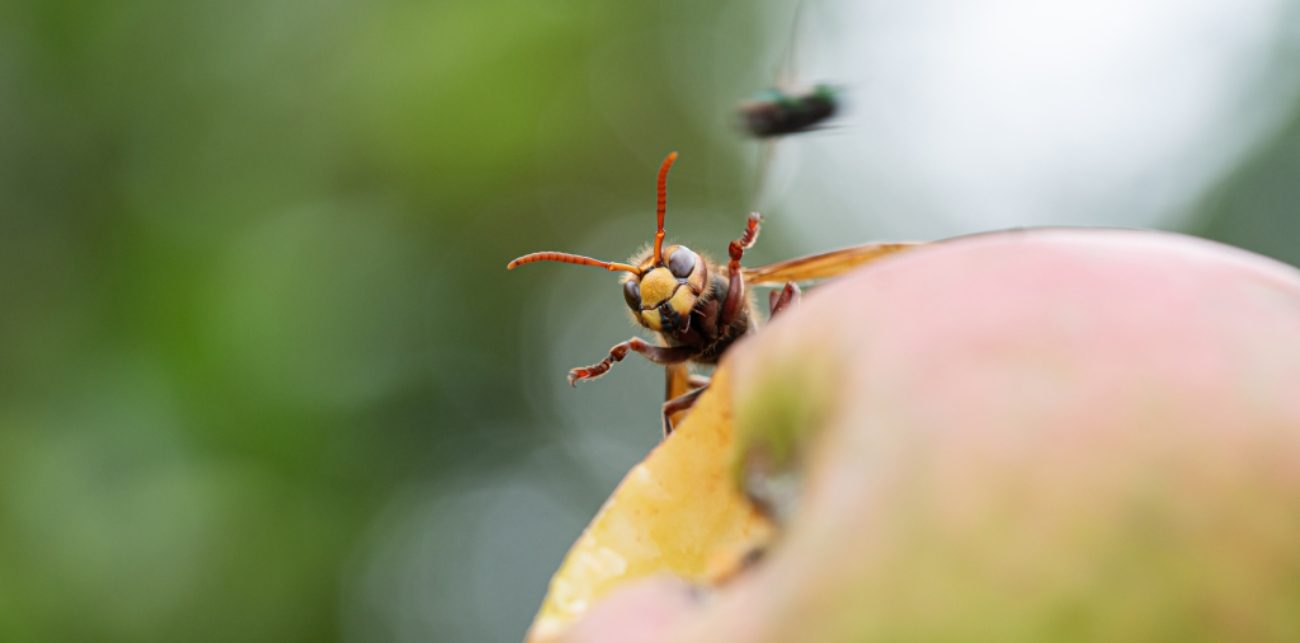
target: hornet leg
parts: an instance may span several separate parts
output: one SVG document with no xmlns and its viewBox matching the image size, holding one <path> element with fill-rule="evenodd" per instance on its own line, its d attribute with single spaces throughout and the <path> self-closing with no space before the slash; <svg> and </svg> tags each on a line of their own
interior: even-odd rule
<svg viewBox="0 0 1300 643">
<path fill-rule="evenodd" d="M 792 304 L 798 301 L 801 295 L 801 291 L 795 282 L 787 282 L 782 290 L 772 290 L 769 295 L 770 317 L 773 317 Z"/>
<path fill-rule="evenodd" d="M 740 262 L 746 249 L 752 247 L 758 236 L 761 216 L 755 211 L 749 215 L 746 228 L 741 237 L 729 244 L 729 260 L 728 264 L 729 284 L 728 290 L 718 322 L 718 327 L 725 327 L 735 321 L 745 301 L 744 284 Z"/>
<path fill-rule="evenodd" d="M 590 366 L 571 369 L 568 375 L 569 384 L 575 386 L 579 380 L 593 379 L 599 377 L 608 371 L 614 362 L 622 361 L 630 350 L 641 354 L 651 361 L 660 364 L 673 364 L 687 361 L 690 357 L 693 350 L 688 347 L 667 347 L 652 345 L 639 338 L 633 338 L 616 345 L 611 348 L 606 358 L 599 362 Z"/>
<path fill-rule="evenodd" d="M 671 434 L 674 429 L 671 418 L 676 413 L 687 410 L 693 406 L 701 394 L 709 387 L 706 385 L 695 389 L 687 393 L 677 397 L 664 403 L 662 408 L 663 414 L 663 423 L 664 437 L 666 438 Z"/>
</svg>

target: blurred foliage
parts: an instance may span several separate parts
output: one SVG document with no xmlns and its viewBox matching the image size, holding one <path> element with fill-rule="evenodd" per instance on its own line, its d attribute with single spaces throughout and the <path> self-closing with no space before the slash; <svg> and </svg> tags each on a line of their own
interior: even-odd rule
<svg viewBox="0 0 1300 643">
<path fill-rule="evenodd" d="M 1284 127 L 1262 146 L 1255 156 L 1232 173 L 1207 195 L 1199 209 L 1199 218 L 1190 231 L 1231 244 L 1239 246 L 1300 266 L 1300 179 L 1300 109 L 1295 109 Z"/>
<path fill-rule="evenodd" d="M 594 469 L 560 427 L 568 417 L 552 400 L 565 385 L 538 329 L 565 333 L 589 352 L 564 356 L 566 367 L 591 360 L 628 329 L 608 275 L 537 272 L 507 280 L 503 263 L 522 252 L 553 247 L 617 258 L 648 238 L 654 167 L 668 148 L 690 149 L 674 178 L 674 220 L 702 239 L 727 239 L 743 210 L 750 183 L 729 121 L 730 100 L 764 84 L 779 48 L 766 46 L 765 6 L 593 2 L 204 2 L 20 0 L 0 6 L 0 515 L 0 641 L 160 641 L 483 640 L 522 632 L 567 544 L 638 451 L 653 444 L 659 376 L 648 368 L 571 401 L 581 406 L 603 400 L 598 425 L 642 417 L 632 444 Z M 1212 234 L 1298 260 L 1269 226 L 1295 223 L 1293 173 L 1267 159 L 1205 215 Z M 1294 165 L 1300 145 L 1294 126 L 1265 153 Z M 589 317 L 583 298 L 597 283 L 601 305 Z M 786 251 L 773 239 L 761 250 L 773 259 Z"/>
<path fill-rule="evenodd" d="M 581 232 L 617 209 L 644 214 L 653 203 L 653 165 L 671 144 L 707 147 L 707 123 L 681 130 L 691 96 L 674 76 L 665 31 L 686 41 L 714 8 L 558 3 L 284 2 L 86 3 L 34 0 L 0 6 L 0 302 L 0 640 L 195 641 L 302 641 L 413 638 L 356 604 L 385 510 L 416 489 L 455 497 L 474 480 L 494 478 L 557 437 L 546 434 L 555 414 L 524 401 L 529 380 L 564 376 L 523 362 L 519 324 L 534 314 L 536 278 L 505 279 L 504 262 L 514 255 L 548 246 L 575 247 Z M 522 633 L 566 544 L 613 482 L 606 477 L 570 495 L 577 504 L 530 556 L 539 562 L 523 583 L 504 568 L 495 573 L 523 590 L 507 606 L 489 606 L 502 631 Z M 465 593 L 472 578 L 429 578 L 422 602 Z M 446 537 L 473 525 L 430 526 L 424 547 L 448 547 L 457 558 L 468 544 Z M 414 607 L 435 615 L 428 630 L 457 641 L 482 638 L 437 622 L 438 606 Z M 574 459 L 559 452 L 545 468 L 574 470 Z"/>
</svg>

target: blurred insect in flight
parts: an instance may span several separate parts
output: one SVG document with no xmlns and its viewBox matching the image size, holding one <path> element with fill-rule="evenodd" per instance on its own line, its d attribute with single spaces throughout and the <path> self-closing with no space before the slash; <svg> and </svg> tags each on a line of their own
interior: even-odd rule
<svg viewBox="0 0 1300 643">
<path fill-rule="evenodd" d="M 794 84 L 795 57 L 804 6 L 802 0 L 794 9 L 788 42 L 777 71 L 774 86 L 759 92 L 747 100 L 740 102 L 736 109 L 741 127 L 746 134 L 760 143 L 752 208 L 762 209 L 767 176 L 774 157 L 777 141 L 782 137 L 827 129 L 825 123 L 842 110 L 843 104 L 840 89 L 826 83 L 819 83 L 811 86 Z"/>
<path fill-rule="evenodd" d="M 531 263 L 547 261 L 592 266 L 627 273 L 621 280 L 623 296 L 635 322 L 657 334 L 661 342 L 657 345 L 636 337 L 612 346 L 605 358 L 592 365 L 569 370 L 569 383 L 600 377 L 632 351 L 667 367 L 667 400 L 662 407 L 664 435 L 671 433 L 674 415 L 689 409 L 707 386 L 708 380 L 690 373 L 688 363 L 714 365 L 735 341 L 756 329 L 759 320 L 748 288 L 762 284 L 785 284 L 781 289 L 771 291 L 768 301 L 772 316 L 796 301 L 800 292 L 795 282 L 830 277 L 886 255 L 915 247 L 915 243 L 874 243 L 789 260 L 755 268 L 742 268 L 739 262 L 758 237 L 761 216 L 751 212 L 741 237 L 729 243 L 727 264 L 719 265 L 683 245 L 665 245 L 666 177 L 678 154 L 672 151 L 664 160 L 658 173 L 657 228 L 653 246 L 621 264 L 562 252 L 532 252 L 508 262 L 507 269 Z"/>
<path fill-rule="evenodd" d="M 740 104 L 738 109 L 744 129 L 755 138 L 764 139 L 810 131 L 833 116 L 839 108 L 840 102 L 837 90 L 829 84 L 817 84 L 808 90 L 796 92 L 773 88 L 762 91 L 753 98 Z"/>
</svg>

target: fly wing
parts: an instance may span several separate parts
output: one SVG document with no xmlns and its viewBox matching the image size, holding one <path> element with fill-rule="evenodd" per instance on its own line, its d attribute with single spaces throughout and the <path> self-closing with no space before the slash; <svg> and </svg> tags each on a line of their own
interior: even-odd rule
<svg viewBox="0 0 1300 643">
<path fill-rule="evenodd" d="M 788 260 L 753 268 L 746 268 L 743 273 L 746 283 L 752 285 L 804 281 L 834 277 L 856 267 L 893 254 L 925 245 L 923 242 L 891 242 L 885 243 L 866 244 Z"/>
</svg>

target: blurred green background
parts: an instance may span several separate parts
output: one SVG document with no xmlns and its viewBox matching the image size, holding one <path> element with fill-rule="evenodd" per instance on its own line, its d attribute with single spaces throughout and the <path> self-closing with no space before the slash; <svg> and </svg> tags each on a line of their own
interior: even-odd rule
<svg viewBox="0 0 1300 643">
<path fill-rule="evenodd" d="M 851 109 L 838 126 L 782 145 L 760 201 L 769 221 L 752 261 L 768 261 L 878 237 L 932 238 L 1016 224 L 1115 224 L 1183 229 L 1300 263 L 1300 118 L 1296 7 L 1291 3 L 1166 2 L 1136 17 L 1112 2 L 1099 25 L 1135 25 L 1123 57 L 1095 58 L 1114 44 L 1086 29 L 1074 40 L 1028 39 L 974 66 L 958 47 L 1059 29 L 1069 16 L 1021 14 L 1032 2 L 958 11 L 951 1 L 858 8 L 815 2 L 793 29 L 794 4 L 484 0 L 480 2 L 78 2 L 21 0 L 0 5 L 0 641 L 494 641 L 520 638 L 562 554 L 622 473 L 657 441 L 661 373 L 631 359 L 602 381 L 572 391 L 563 376 L 632 334 L 615 281 L 602 271 L 540 265 L 507 274 L 504 262 L 524 252 L 554 248 L 620 260 L 652 238 L 655 168 L 669 149 L 683 152 L 670 182 L 669 234 L 720 256 L 753 203 L 757 145 L 740 139 L 730 112 L 737 100 L 773 82 L 782 64 L 808 79 L 844 82 Z M 1120 71 L 1195 82 L 1192 94 L 1090 84 Z M 1018 60 L 1036 60 L 1045 83 L 1020 83 Z M 979 37 L 959 42 L 943 34 L 969 27 Z"/>
</svg>

